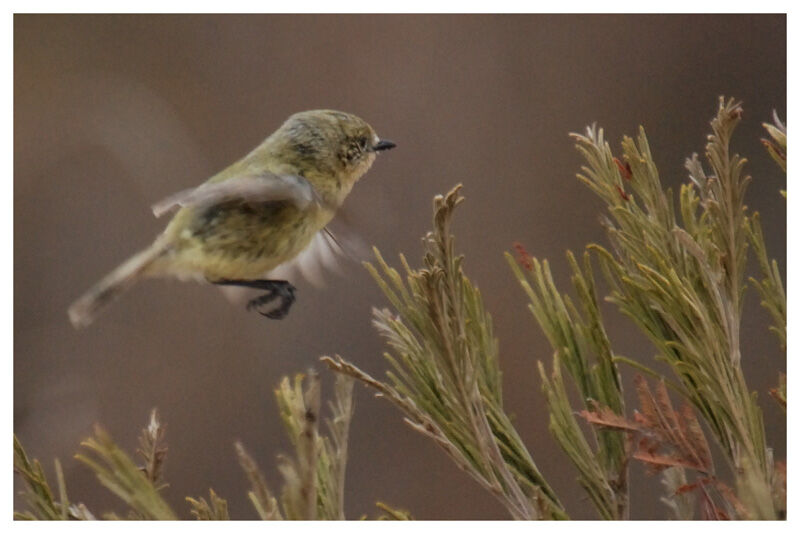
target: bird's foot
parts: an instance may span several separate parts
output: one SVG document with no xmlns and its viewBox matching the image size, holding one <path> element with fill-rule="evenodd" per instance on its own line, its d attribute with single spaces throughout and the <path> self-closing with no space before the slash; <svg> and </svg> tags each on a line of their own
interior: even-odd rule
<svg viewBox="0 0 800 534">
<path fill-rule="evenodd" d="M 246 309 L 251 310 L 255 309 L 260 314 L 271 319 L 281 320 L 288 315 L 289 310 L 296 299 L 295 294 L 296 288 L 288 282 L 275 282 L 275 285 L 270 292 L 264 294 L 249 301 Z M 271 302 L 278 298 L 280 299 L 280 304 L 276 307 L 268 311 L 262 311 L 262 306 Z"/>
<path fill-rule="evenodd" d="M 266 290 L 267 293 L 252 299 L 248 302 L 246 308 L 248 311 L 255 310 L 260 314 L 268 318 L 277 320 L 282 319 L 287 316 L 292 305 L 296 299 L 295 294 L 296 289 L 292 284 L 287 281 L 281 280 L 229 280 L 225 279 L 213 282 L 219 285 L 232 285 L 252 288 L 257 289 Z M 280 303 L 271 310 L 265 311 L 261 308 L 277 299 L 280 299 Z"/>
</svg>

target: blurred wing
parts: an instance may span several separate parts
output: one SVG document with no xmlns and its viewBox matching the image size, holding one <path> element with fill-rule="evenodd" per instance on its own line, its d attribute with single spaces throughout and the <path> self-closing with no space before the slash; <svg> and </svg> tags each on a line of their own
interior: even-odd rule
<svg viewBox="0 0 800 534">
<path fill-rule="evenodd" d="M 366 248 L 355 234 L 340 233 L 335 235 L 330 229 L 326 227 L 315 235 L 309 246 L 293 259 L 285 263 L 268 273 L 268 279 L 283 279 L 290 280 L 299 275 L 317 287 L 324 287 L 324 272 L 332 272 L 342 275 L 342 260 L 355 260 L 366 255 L 361 251 Z"/>
<path fill-rule="evenodd" d="M 205 183 L 195 188 L 189 189 L 174 194 L 152 205 L 154 216 L 159 217 L 175 209 L 189 206 L 197 208 L 201 208 L 227 201 L 239 199 L 244 202 L 291 201 L 302 209 L 306 207 L 313 201 L 318 201 L 317 196 L 312 186 L 305 178 L 294 175 L 284 175 L 265 174 L 261 175 L 238 177 L 215 183 Z"/>
<path fill-rule="evenodd" d="M 326 227 L 315 235 L 310 244 L 299 255 L 269 272 L 264 274 L 263 278 L 274 280 L 285 280 L 292 281 L 302 277 L 314 286 L 319 288 L 324 287 L 324 272 L 331 272 L 342 274 L 342 261 L 356 261 L 367 257 L 367 247 L 356 234 L 347 232 L 340 232 L 334 235 L 332 231 Z M 236 305 L 242 303 L 258 294 L 257 290 L 233 286 L 219 286 L 225 296 Z"/>
</svg>

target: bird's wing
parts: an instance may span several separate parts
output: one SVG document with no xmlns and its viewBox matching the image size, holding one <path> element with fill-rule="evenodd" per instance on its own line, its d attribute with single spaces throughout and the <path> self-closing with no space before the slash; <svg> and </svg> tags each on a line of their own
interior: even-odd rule
<svg viewBox="0 0 800 534">
<path fill-rule="evenodd" d="M 352 232 L 338 230 L 336 235 L 327 227 L 315 234 L 310 244 L 299 255 L 269 272 L 264 274 L 263 278 L 274 280 L 285 280 L 292 281 L 302 277 L 314 286 L 320 288 L 325 285 L 324 272 L 331 272 L 342 275 L 342 261 L 358 261 L 367 257 L 367 247 L 358 235 Z M 218 286 L 224 295 L 233 303 L 240 304 L 256 295 L 256 290 L 234 286 Z"/>
<path fill-rule="evenodd" d="M 305 178 L 295 175 L 277 175 L 267 174 L 241 176 L 214 183 L 205 183 L 195 188 L 185 190 L 169 196 L 153 205 L 152 209 L 155 216 L 160 217 L 174 209 L 189 206 L 197 208 L 201 208 L 227 201 L 239 199 L 245 202 L 290 201 L 302 209 L 306 207 L 311 203 L 319 200 L 311 184 Z"/>
<path fill-rule="evenodd" d="M 279 266 L 268 273 L 268 279 L 285 279 L 290 280 L 299 275 L 317 287 L 324 287 L 324 272 L 331 272 L 342 274 L 342 260 L 355 260 L 365 257 L 365 251 L 366 247 L 357 235 L 341 232 L 335 235 L 330 229 L 326 227 L 315 235 L 310 245 L 293 259 Z"/>
</svg>

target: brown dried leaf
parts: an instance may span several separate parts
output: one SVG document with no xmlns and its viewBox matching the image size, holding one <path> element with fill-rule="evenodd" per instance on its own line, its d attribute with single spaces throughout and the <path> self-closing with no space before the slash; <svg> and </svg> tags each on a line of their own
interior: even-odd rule
<svg viewBox="0 0 800 534">
<path fill-rule="evenodd" d="M 676 453 L 669 454 L 663 453 L 658 453 L 656 449 L 658 444 L 644 439 L 640 443 L 639 449 L 632 455 L 636 459 L 645 462 L 653 469 L 658 472 L 668 467 L 687 467 L 698 471 L 705 472 L 703 466 L 695 462 Z M 654 446 L 649 447 L 641 445 L 645 442 Z"/>
<path fill-rule="evenodd" d="M 679 442 L 681 439 L 680 433 L 681 427 L 678 415 L 674 409 L 668 394 L 664 381 L 660 381 L 656 384 L 655 391 L 655 401 L 658 408 L 659 422 L 662 426 L 662 430 L 669 438 L 672 442 Z"/>
<path fill-rule="evenodd" d="M 635 384 L 641 411 L 634 413 L 633 422 L 616 414 L 609 408 L 593 403 L 593 411 L 583 411 L 579 414 L 590 423 L 618 430 L 641 433 L 633 457 L 648 464 L 657 472 L 671 466 L 687 467 L 708 475 L 713 474 L 713 465 L 709 446 L 691 406 L 684 404 L 679 412 L 675 410 L 669 396 L 664 381 L 658 381 L 654 392 L 642 376 L 636 375 Z M 670 452 L 659 451 L 666 447 Z"/>
<path fill-rule="evenodd" d="M 674 495 L 680 495 L 694 491 L 698 487 L 698 483 L 695 482 L 690 484 L 685 484 L 676 488 Z"/>
<path fill-rule="evenodd" d="M 787 398 L 786 379 L 786 375 L 783 373 L 779 373 L 779 383 L 777 387 L 769 389 L 769 394 L 774 398 L 785 411 L 787 406 Z"/>
<path fill-rule="evenodd" d="M 634 381 L 637 394 L 639 398 L 639 402 L 640 418 L 638 418 L 642 424 L 652 428 L 658 428 L 658 422 L 659 418 L 655 401 L 646 380 L 640 375 L 636 375 Z"/>
<path fill-rule="evenodd" d="M 588 422 L 596 425 L 619 430 L 632 431 L 639 431 L 639 424 L 629 421 L 623 416 L 617 414 L 610 408 L 606 406 L 602 406 L 592 400 L 592 411 L 584 410 L 580 411 L 578 415 L 582 417 Z"/>
<path fill-rule="evenodd" d="M 681 418 L 681 428 L 699 464 L 703 466 L 703 471 L 710 474 L 713 470 L 713 463 L 710 448 L 692 408 L 686 403 L 682 405 L 680 414 Z"/>
<path fill-rule="evenodd" d="M 683 405 L 680 412 L 675 411 L 667 391 L 665 383 L 661 380 L 656 386 L 654 395 L 644 378 L 637 376 L 635 382 L 641 405 L 642 414 L 636 420 L 658 438 L 662 443 L 671 447 L 675 452 L 667 456 L 681 465 L 686 466 L 707 474 L 711 474 L 713 470 L 713 465 L 709 446 L 696 417 L 691 407 L 687 404 Z"/>
</svg>

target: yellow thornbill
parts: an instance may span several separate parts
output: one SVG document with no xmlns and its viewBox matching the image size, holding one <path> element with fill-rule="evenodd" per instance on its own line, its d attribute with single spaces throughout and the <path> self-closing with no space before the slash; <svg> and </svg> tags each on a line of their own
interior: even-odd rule
<svg viewBox="0 0 800 534">
<path fill-rule="evenodd" d="M 177 209 L 163 233 L 149 247 L 133 256 L 110 273 L 70 306 L 68 313 L 74 327 L 88 326 L 102 308 L 143 277 L 172 277 L 205 281 L 215 284 L 253 288 L 265 291 L 262 295 L 249 301 L 248 306 L 273 319 L 284 318 L 293 302 L 295 288 L 288 281 L 269 279 L 269 273 L 295 259 L 306 249 L 317 246 L 336 249 L 338 245 L 326 227 L 355 184 L 370 168 L 379 152 L 396 146 L 390 141 L 380 139 L 370 125 L 352 114 L 330 110 L 315 110 L 295 114 L 248 155 L 195 188 L 176 193 L 155 204 L 152 210 L 157 217 Z M 279 304 L 266 312 L 260 309 L 274 300 Z"/>
</svg>

